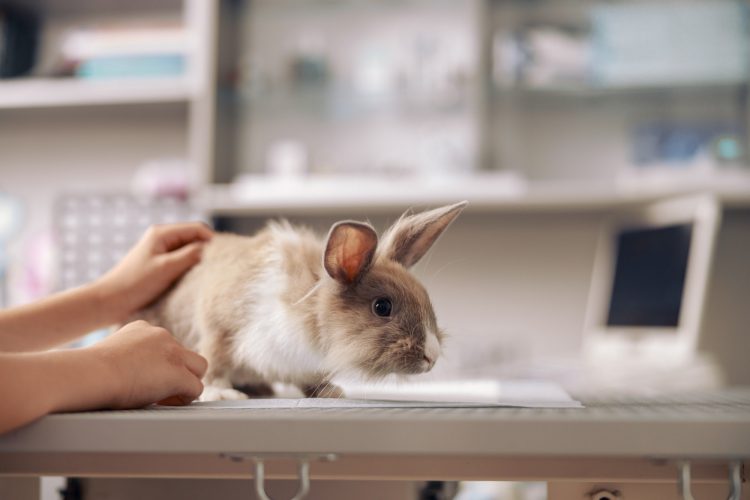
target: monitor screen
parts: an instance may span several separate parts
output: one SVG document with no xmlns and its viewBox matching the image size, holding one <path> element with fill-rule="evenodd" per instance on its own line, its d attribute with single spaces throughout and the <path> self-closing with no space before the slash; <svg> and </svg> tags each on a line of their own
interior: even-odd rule
<svg viewBox="0 0 750 500">
<path fill-rule="evenodd" d="M 692 224 L 683 224 L 652 228 L 625 229 L 616 235 L 616 262 L 607 321 L 607 326 L 634 327 L 677 327 L 681 309 L 692 233 L 693 229 Z"/>
</svg>

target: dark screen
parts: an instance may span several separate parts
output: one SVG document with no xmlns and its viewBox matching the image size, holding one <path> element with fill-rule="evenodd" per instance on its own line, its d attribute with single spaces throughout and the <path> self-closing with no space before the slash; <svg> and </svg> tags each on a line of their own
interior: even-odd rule
<svg viewBox="0 0 750 500">
<path fill-rule="evenodd" d="M 686 224 L 645 229 L 627 230 L 618 233 L 616 241 L 616 264 L 607 324 L 611 326 L 636 326 L 677 327 L 679 318 L 686 273 L 692 230 L 692 225 Z"/>
</svg>

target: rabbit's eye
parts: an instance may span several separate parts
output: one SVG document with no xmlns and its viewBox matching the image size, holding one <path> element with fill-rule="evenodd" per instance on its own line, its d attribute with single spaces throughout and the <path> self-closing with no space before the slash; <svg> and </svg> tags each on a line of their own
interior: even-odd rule
<svg viewBox="0 0 750 500">
<path fill-rule="evenodd" d="M 391 315 L 392 308 L 392 304 L 389 298 L 379 298 L 374 300 L 372 307 L 373 312 L 378 316 L 383 317 L 387 317 Z"/>
</svg>

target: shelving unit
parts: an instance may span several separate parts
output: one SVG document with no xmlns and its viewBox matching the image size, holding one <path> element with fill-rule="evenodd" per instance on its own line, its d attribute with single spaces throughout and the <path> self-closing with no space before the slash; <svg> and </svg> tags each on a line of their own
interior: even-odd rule
<svg viewBox="0 0 750 500">
<path fill-rule="evenodd" d="M 606 165 L 589 167 L 589 171 L 576 171 L 580 164 L 597 163 L 586 157 L 579 162 L 564 144 L 568 133 L 588 141 L 601 157 L 610 152 L 599 145 L 610 140 L 611 131 L 596 127 L 607 119 L 596 110 L 612 107 L 612 101 L 642 102 L 636 112 L 646 116 L 656 106 L 666 106 L 678 97 L 693 101 L 692 96 L 747 94 L 747 81 L 707 84 L 616 86 L 568 85 L 499 87 L 492 82 L 492 42 L 495 31 L 526 20 L 580 24 L 595 0 L 578 3 L 536 2 L 532 5 L 508 0 L 470 0 L 461 5 L 475 14 L 477 72 L 455 88 L 428 94 L 405 85 L 381 94 L 358 91 L 350 80 L 329 80 L 320 85 L 273 85 L 248 69 L 248 59 L 239 59 L 239 45 L 250 40 L 246 27 L 235 24 L 239 3 L 226 0 L 178 0 L 140 1 L 126 5 L 115 2 L 36 0 L 30 4 L 55 16 L 83 16 L 89 13 L 131 16 L 166 10 L 180 12 L 194 39 L 188 74 L 181 78 L 86 81 L 73 79 L 20 79 L 0 82 L 0 113 L 28 109 L 166 105 L 185 106 L 185 121 L 180 124 L 188 141 L 184 154 L 201 203 L 210 214 L 246 217 L 255 214 L 341 212 L 356 209 L 391 211 L 412 204 L 431 205 L 467 198 L 475 211 L 551 211 L 594 210 L 646 201 L 673 194 L 707 189 L 740 203 L 750 194 L 750 184 L 743 182 L 707 188 L 706 179 L 690 180 L 677 186 L 644 182 L 622 186 Z M 234 186 L 228 183 L 244 172 L 263 173 L 262 163 L 237 161 L 232 152 L 251 139 L 238 134 L 237 121 L 230 116 L 242 105 L 254 119 L 279 129 L 279 116 L 295 116 L 318 134 L 320 119 L 334 123 L 333 131 L 346 132 L 363 119 L 415 120 L 408 126 L 417 130 L 436 116 L 469 116 L 478 138 L 474 169 L 454 176 L 386 183 L 384 177 L 372 179 L 316 177 L 314 171 L 292 183 L 255 176 L 251 182 Z M 358 11 L 369 16 L 400 8 L 415 9 L 430 3 L 408 2 L 380 6 L 375 3 L 357 2 L 347 6 L 347 17 Z M 270 10 L 276 22 L 284 16 L 295 16 L 296 2 L 269 3 L 253 2 Z M 326 3 L 319 13 L 312 4 L 304 6 L 320 18 L 338 10 L 345 4 Z M 555 112 L 555 124 L 535 117 L 540 107 L 549 104 Z M 588 133 L 572 121 L 593 111 Z M 538 142 L 521 135 L 515 126 L 543 134 Z M 527 172 L 525 162 L 548 165 L 548 170 Z M 627 152 L 622 148 L 607 158 L 609 163 L 620 161 Z M 538 154 L 549 145 L 549 141 L 564 154 Z M 528 152 L 499 156 L 497 151 L 508 151 L 508 146 Z M 456 8 L 452 2 L 439 2 L 439 9 Z M 618 131 L 630 123 L 619 114 Z M 520 107 L 533 102 L 529 116 Z M 271 61 L 282 69 L 290 61 Z"/>
<path fill-rule="evenodd" d="M 391 211 L 409 205 L 434 205 L 466 198 L 472 201 L 473 211 L 549 211 L 598 210 L 646 201 L 669 195 L 709 189 L 740 204 L 750 193 L 750 184 L 742 182 L 707 189 L 704 178 L 674 186 L 663 182 L 655 186 L 647 182 L 623 186 L 614 178 L 559 175 L 554 178 L 537 177 L 521 181 L 525 167 L 492 173 L 499 159 L 495 157 L 474 174 L 388 182 L 380 178 L 306 176 L 291 182 L 255 175 L 250 182 L 233 185 L 226 183 L 238 176 L 237 167 L 257 172 L 259 165 L 230 164 L 228 151 L 245 138 L 225 139 L 237 133 L 225 114 L 235 106 L 244 106 L 260 120 L 274 121 L 279 114 L 309 114 L 306 119 L 314 121 L 319 114 L 344 124 L 380 114 L 409 115 L 420 119 L 458 110 L 462 113 L 477 112 L 481 148 L 495 150 L 511 141 L 523 143 L 517 136 L 497 137 L 509 120 L 485 115 L 496 100 L 568 102 L 576 105 L 622 98 L 670 99 L 674 95 L 745 93 L 748 82 L 705 84 L 625 86 L 554 85 L 543 87 L 516 86 L 500 87 L 491 84 L 491 61 L 488 55 L 499 11 L 510 7 L 526 8 L 513 2 L 494 0 L 475 0 L 470 8 L 478 13 L 478 73 L 466 88 L 480 89 L 478 104 L 471 95 L 453 90 L 432 95 L 406 90 L 377 95 L 358 92 L 349 82 L 344 86 L 331 83 L 301 87 L 261 86 L 254 79 L 237 83 L 228 98 L 226 80 L 236 66 L 237 44 L 249 39 L 223 29 L 237 8 L 227 1 L 165 0 L 155 3 L 143 2 L 124 7 L 115 2 L 96 4 L 96 12 L 149 12 L 155 8 L 180 9 L 195 38 L 189 73 L 179 78 L 88 81 L 73 79 L 21 79 L 0 82 L 0 111 L 29 109 L 170 104 L 186 106 L 188 148 L 183 154 L 192 168 L 199 202 L 210 214 L 246 217 L 254 214 L 343 212 L 352 209 Z M 580 5 L 571 11 L 556 5 L 529 6 L 529 17 L 538 20 L 565 18 L 565 22 L 580 21 L 588 7 Z M 81 0 L 70 6 L 56 1 L 34 3 L 60 16 L 69 8 L 79 16 L 95 4 Z M 295 15 L 291 3 L 269 8 L 277 15 Z M 475 159 L 479 165 L 484 161 L 480 150 Z M 335 6 L 329 5 L 324 12 L 335 12 Z M 489 82 L 485 95 L 480 90 Z M 500 166 L 520 165 L 506 162 Z"/>
<path fill-rule="evenodd" d="M 405 203 L 435 204 L 460 198 L 473 198 L 475 209 L 502 211 L 596 209 L 651 200 L 663 196 L 708 189 L 723 196 L 723 188 L 706 188 L 705 183 L 722 184 L 721 179 L 690 179 L 674 188 L 663 182 L 656 187 L 648 180 L 622 188 L 619 177 L 631 167 L 627 142 L 635 124 L 667 117 L 700 116 L 718 94 L 717 116 L 746 115 L 748 81 L 707 82 L 687 81 L 679 85 L 655 84 L 599 86 L 592 84 L 502 87 L 493 82 L 493 42 L 496 31 L 530 23 L 555 23 L 586 28 L 589 10 L 599 2 L 518 2 L 511 0 L 475 0 L 460 5 L 474 13 L 477 74 L 470 73 L 460 92 L 434 98 L 393 90 L 379 97 L 360 95 L 332 72 L 342 53 L 351 56 L 352 47 L 327 47 L 326 77 L 309 85 L 278 78 L 281 73 L 295 71 L 288 52 L 299 32 L 285 33 L 281 28 L 299 19 L 294 2 L 253 2 L 253 20 L 245 19 L 241 3 L 218 2 L 221 61 L 217 62 L 216 79 L 219 83 L 213 138 L 209 148 L 213 157 L 204 165 L 205 188 L 201 199 L 212 212 L 240 217 L 278 212 L 345 212 L 349 209 L 394 210 Z M 387 185 L 368 179 L 366 190 L 357 189 L 357 181 L 330 181 L 313 162 L 328 166 L 327 150 L 316 160 L 313 145 L 308 172 L 291 184 L 257 176 L 264 172 L 265 150 L 273 134 L 305 137 L 297 142 L 319 141 L 328 125 L 347 148 L 352 130 L 374 117 L 395 116 L 417 130 L 422 124 L 418 120 L 440 114 L 442 108 L 447 116 L 456 108 L 472 117 L 477 149 L 472 157 L 474 180 L 458 173 L 453 180 L 437 181 L 439 187 L 424 187 L 410 180 Z M 328 34 L 315 32 L 342 8 L 380 15 L 395 7 L 390 4 L 379 10 L 365 1 L 353 4 L 323 3 L 318 12 L 310 3 L 303 7 L 314 14 L 300 30 L 325 48 Z M 257 46 L 265 42 L 253 34 L 253 29 L 269 30 L 285 41 L 276 44 L 261 63 L 251 52 L 243 52 L 243 43 Z M 494 172 L 508 172 L 528 178 L 521 188 L 483 179 L 482 175 Z M 248 172 L 256 175 L 251 185 L 226 186 Z M 412 14 L 420 2 L 405 2 L 399 6 Z M 352 171 L 369 170 L 357 164 L 358 158 L 347 158 Z M 552 121 L 541 116 L 543 105 L 552 110 Z M 583 156 L 574 152 L 587 146 L 594 153 Z M 743 200 L 745 195 L 734 188 L 733 199 Z M 737 100 L 737 111 L 727 109 Z M 321 63 L 317 51 L 312 63 Z M 551 154 L 539 153 L 549 147 Z"/>
</svg>

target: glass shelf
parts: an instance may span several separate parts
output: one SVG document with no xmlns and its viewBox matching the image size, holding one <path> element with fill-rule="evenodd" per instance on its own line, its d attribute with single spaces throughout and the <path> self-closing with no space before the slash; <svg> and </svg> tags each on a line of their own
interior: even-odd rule
<svg viewBox="0 0 750 500">
<path fill-rule="evenodd" d="M 232 94 L 231 90 L 227 91 L 240 107 L 251 114 L 272 115 L 278 114 L 289 115 L 304 115 L 335 120 L 354 120 L 380 114 L 392 114 L 410 116 L 420 116 L 451 115 L 469 112 L 472 97 L 468 92 L 450 91 L 435 93 L 412 91 L 400 91 L 378 94 L 367 94 L 343 87 L 342 86 L 307 86 L 289 87 L 268 92 L 255 92 L 241 88 Z"/>
<path fill-rule="evenodd" d="M 603 86 L 580 84 L 576 85 L 524 86 L 495 86 L 492 90 L 496 96 L 527 97 L 554 97 L 585 99 L 594 98 L 624 97 L 660 94 L 721 94 L 746 92 L 750 83 L 746 81 L 735 81 L 731 82 L 708 82 L 704 83 L 698 82 L 687 82 L 676 85 L 639 85 Z"/>
<path fill-rule="evenodd" d="M 725 206 L 746 208 L 750 206 L 750 174 L 742 170 L 686 179 L 621 179 L 617 182 L 581 180 L 528 182 L 511 172 L 501 172 L 439 178 L 404 177 L 399 179 L 378 177 L 342 176 L 309 176 L 297 178 L 283 178 L 268 176 L 247 176 L 232 184 L 207 186 L 200 194 L 199 205 L 214 216 L 228 216 L 265 217 L 269 214 L 280 215 L 321 214 L 364 209 L 367 213 L 384 212 L 400 212 L 407 206 L 433 206 L 451 203 L 466 199 L 470 202 L 469 210 L 479 212 L 563 212 L 604 211 L 626 206 L 633 206 L 667 197 L 704 193 L 714 194 Z M 368 185 L 368 190 L 362 190 L 361 185 Z"/>
</svg>

